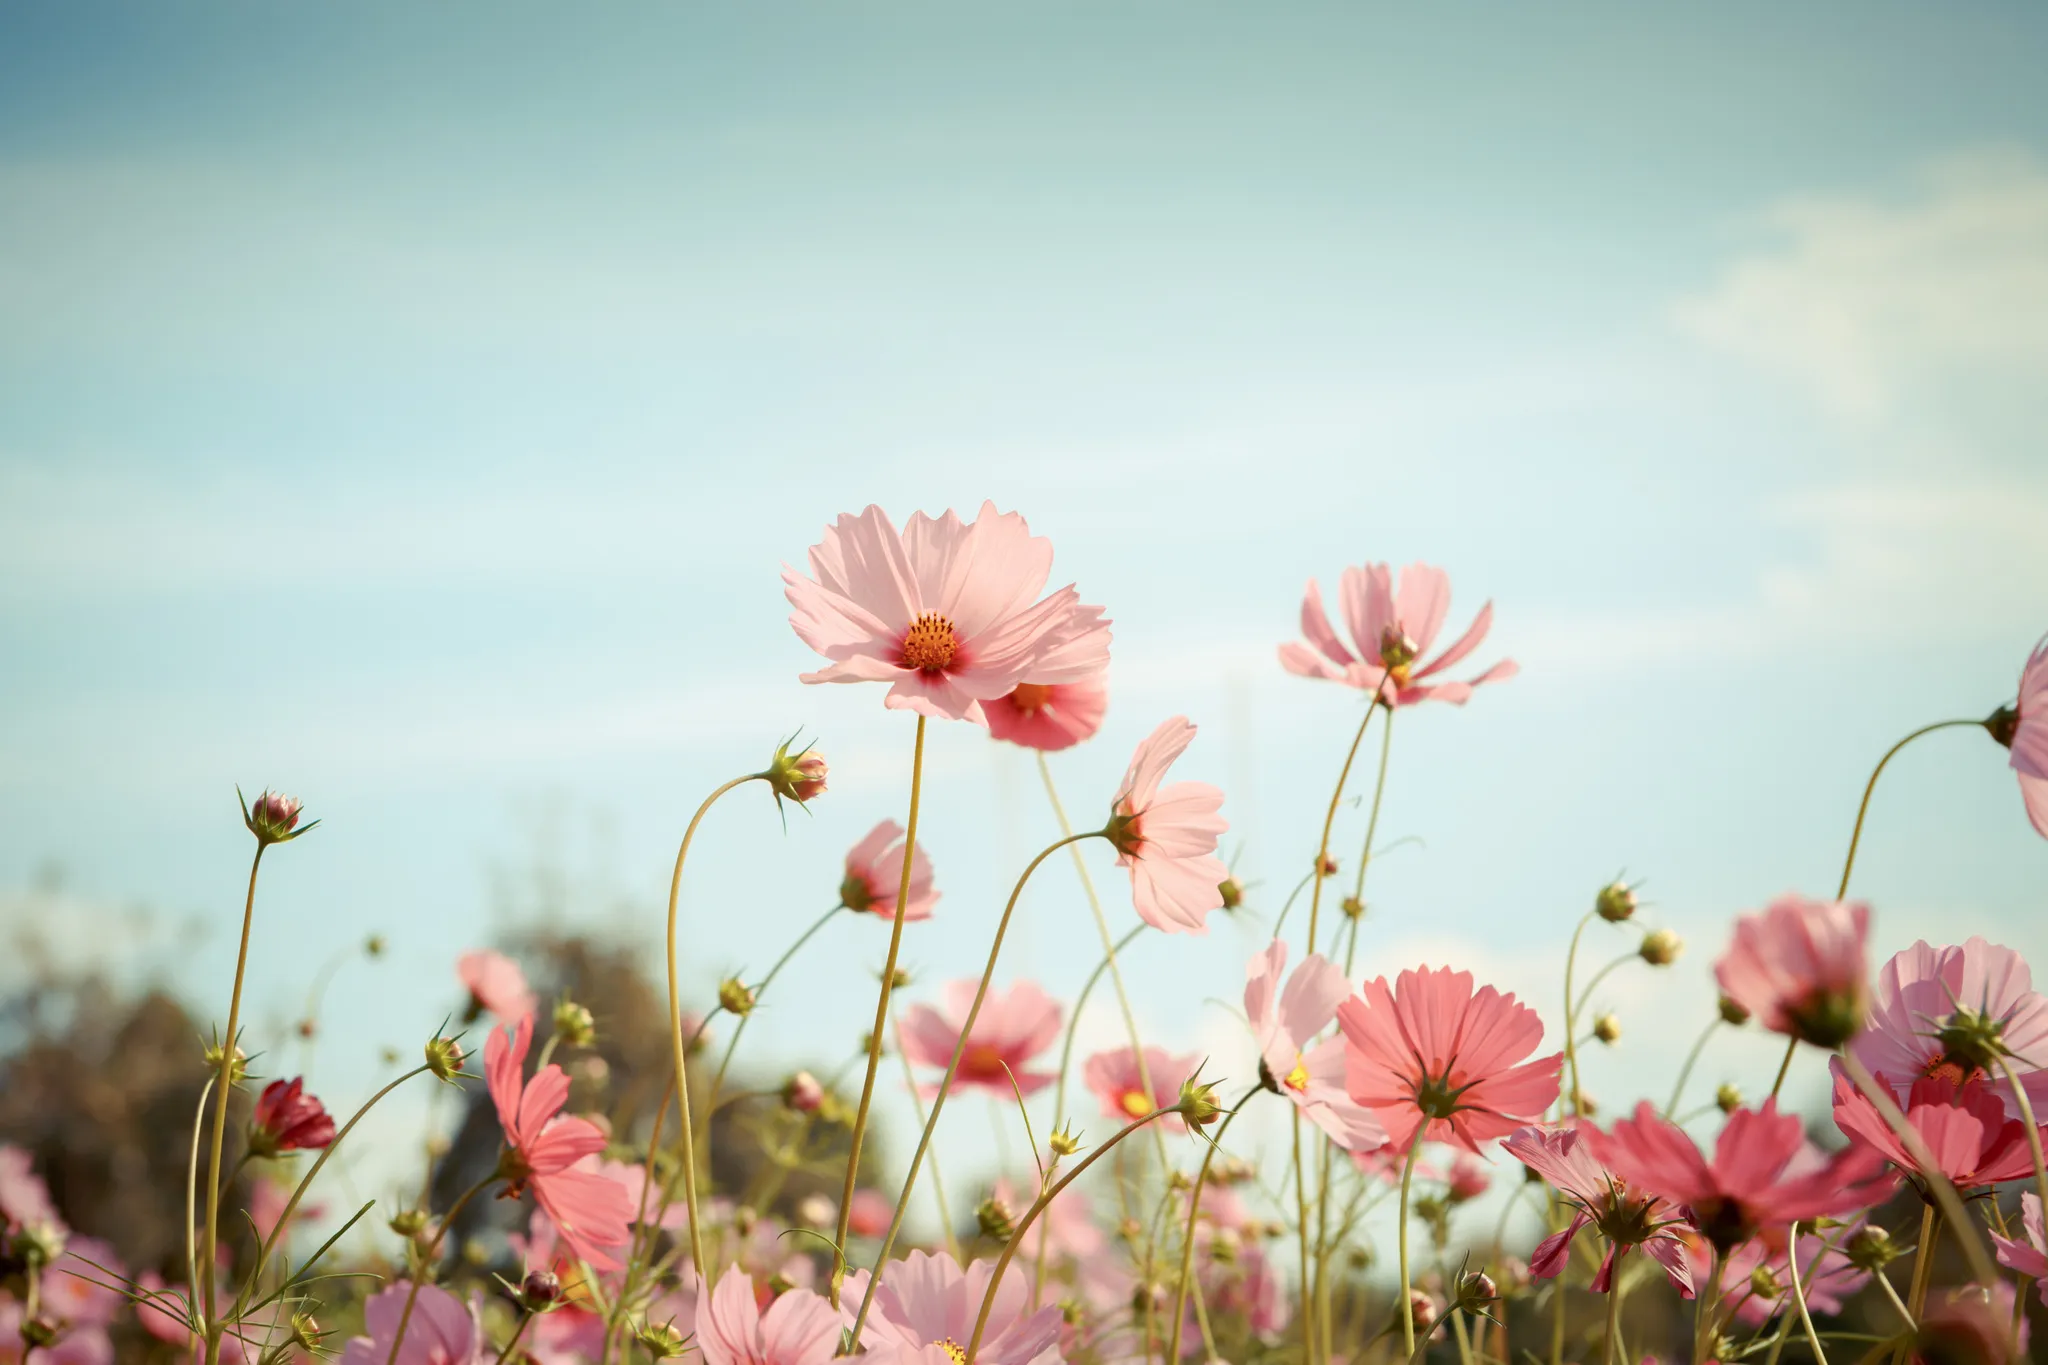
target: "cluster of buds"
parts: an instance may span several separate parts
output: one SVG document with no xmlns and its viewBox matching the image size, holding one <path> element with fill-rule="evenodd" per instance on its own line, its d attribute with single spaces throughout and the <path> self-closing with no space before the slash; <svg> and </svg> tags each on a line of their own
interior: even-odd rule
<svg viewBox="0 0 2048 1365">
<path fill-rule="evenodd" d="M 555 1036 L 564 1044 L 571 1047 L 586 1048 L 596 1044 L 595 1018 L 588 1008 L 564 996 L 555 1006 L 552 1019 Z"/>
<path fill-rule="evenodd" d="M 262 846 L 289 841 L 309 831 L 320 823 L 316 819 L 302 827 L 297 827 L 303 804 L 298 799 L 266 789 L 252 806 L 237 787 L 237 793 L 246 826 Z"/>
<path fill-rule="evenodd" d="M 796 740 L 794 736 L 780 745 L 763 775 L 769 783 L 779 805 L 784 798 L 803 805 L 827 790 L 828 766 L 823 756 L 807 746 L 792 754 L 791 747 Z"/>
</svg>

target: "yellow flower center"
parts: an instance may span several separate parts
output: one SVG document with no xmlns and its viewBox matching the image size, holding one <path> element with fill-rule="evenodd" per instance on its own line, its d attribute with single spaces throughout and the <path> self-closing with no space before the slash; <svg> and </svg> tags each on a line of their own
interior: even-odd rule
<svg viewBox="0 0 2048 1365">
<path fill-rule="evenodd" d="M 1305 1091 L 1309 1080 L 1309 1075 L 1304 1058 L 1298 1052 L 1295 1064 L 1282 1083 L 1288 1088 L 1298 1093 Z"/>
<path fill-rule="evenodd" d="M 940 1339 L 936 1344 L 947 1354 L 953 1365 L 966 1365 L 966 1352 L 957 1342 L 949 1337 Z"/>
<path fill-rule="evenodd" d="M 1154 1105 L 1150 1096 L 1139 1090 L 1128 1090 L 1120 1098 L 1120 1106 L 1131 1118 L 1143 1118 L 1153 1111 Z"/>
<path fill-rule="evenodd" d="M 1021 712 L 1027 715 L 1033 715 L 1048 705 L 1051 699 L 1052 688 L 1050 685 L 1025 683 L 1016 687 L 1010 695 L 1010 701 Z"/>
<path fill-rule="evenodd" d="M 933 613 L 925 613 L 918 616 L 909 629 L 901 646 L 903 667 L 928 673 L 941 672 L 953 662 L 958 648 L 958 639 L 952 622 L 946 617 Z"/>
</svg>

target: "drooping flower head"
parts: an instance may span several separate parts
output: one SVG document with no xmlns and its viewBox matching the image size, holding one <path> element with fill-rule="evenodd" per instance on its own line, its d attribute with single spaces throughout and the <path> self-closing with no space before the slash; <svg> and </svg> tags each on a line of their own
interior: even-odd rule
<svg viewBox="0 0 2048 1365">
<path fill-rule="evenodd" d="M 571 1084 L 560 1066 L 550 1063 L 525 1081 L 522 1071 L 532 1036 L 532 1016 L 521 1017 L 509 1045 L 504 1030 L 492 1029 L 485 1046 L 485 1076 L 506 1141 L 499 1168 L 508 1181 L 507 1195 L 517 1195 L 528 1185 L 564 1240 L 597 1270 L 617 1270 L 621 1263 L 606 1249 L 626 1244 L 634 1212 L 624 1187 L 600 1173 L 597 1162 L 608 1141 L 603 1131 L 589 1120 L 561 1115 Z"/>
<path fill-rule="evenodd" d="M 2003 1102 L 1979 1079 L 1959 1084 L 1953 1075 L 1925 1076 L 1913 1083 L 1901 1108 L 1936 1170 L 1959 1188 L 1965 1190 L 2023 1177 L 2032 1171 L 2031 1151 L 2023 1122 L 2008 1118 Z M 1924 1178 L 1930 1174 L 1870 1101 L 1837 1066 L 1834 1090 L 1834 1116 L 1839 1127 L 1854 1143 L 1867 1146 L 1909 1174 Z M 1882 1072 L 1874 1077 L 1881 1084 L 1889 1084 Z"/>
<path fill-rule="evenodd" d="M 1897 1101 L 1903 1104 L 1917 1078 L 1941 1075 L 1960 1081 L 1983 1079 L 2016 1119 L 2021 1114 L 1998 1058 L 2003 1055 L 2024 1083 L 2037 1114 L 2048 1114 L 2048 1000 L 2032 990 L 2030 970 L 2016 951 L 1974 936 L 1960 945 L 1932 948 L 1923 940 L 1895 955 L 1878 972 L 1866 1028 L 1849 1042 L 1849 1050 L 1869 1071 L 1887 1076 Z"/>
<path fill-rule="evenodd" d="M 438 1285 L 420 1283 L 393 1365 L 476 1365 L 482 1358 L 484 1335 L 474 1307 Z M 396 1282 L 371 1297 L 363 1307 L 367 1335 L 350 1339 L 342 1352 L 341 1365 L 387 1365 L 413 1286 Z"/>
<path fill-rule="evenodd" d="M 983 1088 L 1006 1102 L 1015 1098 L 1011 1080 L 1027 1097 L 1055 1081 L 1054 1073 L 1029 1070 L 1032 1061 L 1059 1037 L 1062 1008 L 1035 983 L 1025 979 L 1014 984 L 1007 992 L 991 987 L 974 1022 L 954 1080 L 955 1088 Z M 907 1008 L 902 1016 L 903 1052 L 913 1063 L 942 1069 L 950 1063 L 979 984 L 976 979 L 950 981 L 942 988 L 943 1010 L 920 1003 Z"/>
<path fill-rule="evenodd" d="M 1694 1278 L 1679 1231 L 1686 1224 L 1682 1211 L 1672 1202 L 1633 1188 L 1600 1162 L 1587 1143 L 1584 1129 L 1557 1129 L 1532 1126 L 1519 1129 L 1503 1143 L 1505 1150 L 1544 1179 L 1575 1207 L 1569 1226 L 1540 1243 L 1529 1258 L 1530 1273 L 1549 1279 L 1561 1273 L 1568 1263 L 1571 1240 L 1590 1223 L 1608 1243 L 1608 1250 L 1590 1287 L 1596 1292 L 1609 1293 L 1620 1258 L 1638 1247 L 1657 1261 L 1683 1298 L 1694 1298 Z"/>
<path fill-rule="evenodd" d="M 1071 585 L 1041 599 L 1052 564 L 1051 542 L 1031 535 L 1023 518 L 985 503 L 973 523 L 964 523 L 950 510 L 937 520 L 916 512 L 899 533 L 879 506 L 839 518 L 809 554 L 810 578 L 786 565 L 783 575 L 794 630 L 831 664 L 801 677 L 806 683 L 885 681 L 892 684 L 884 704 L 939 719 L 986 721 L 983 704 L 1007 696 L 1021 684 L 1073 683 L 1100 672 L 1107 664 L 1110 632 L 1099 608 L 1083 606 Z"/>
<path fill-rule="evenodd" d="M 1178 1103 L 1183 1082 L 1196 1073 L 1202 1061 L 1196 1054 L 1175 1055 L 1155 1046 L 1145 1047 L 1143 1076 L 1135 1052 L 1127 1046 L 1096 1053 L 1087 1059 L 1084 1069 L 1086 1084 L 1102 1103 L 1102 1111 L 1122 1125 Z M 1185 1128 L 1178 1115 L 1162 1116 L 1155 1124 L 1176 1132 Z M 1151 1083 L 1149 1090 L 1144 1082 L 1148 1076 Z"/>
<path fill-rule="evenodd" d="M 1715 965 L 1715 975 L 1723 994 L 1751 1013 L 1765 1028 L 1828 1049 L 1842 1045 L 1862 1027 L 1868 1006 L 1867 961 L 1868 906 L 1860 902 L 1825 902 L 1787 894 L 1773 901 L 1764 911 L 1739 917 L 1731 945 Z"/>
<path fill-rule="evenodd" d="M 2011 708 L 2001 708 L 1985 723 L 1995 738 L 2010 749 L 2010 766 L 2016 773 L 2028 816 L 2037 831 L 2048 838 L 2048 638 L 2044 638 L 2032 651 L 2022 671 L 2016 702 Z"/>
<path fill-rule="evenodd" d="M 933 1365 L 956 1365 L 964 1359 L 983 1298 L 988 1294 L 994 1263 L 977 1259 L 963 1269 L 952 1257 L 913 1250 L 900 1262 L 892 1262 L 876 1292 L 862 1339 L 870 1354 L 892 1362 L 928 1361 Z M 1057 1365 L 1062 1314 L 1055 1304 L 1031 1311 L 1028 1278 L 1014 1262 L 997 1289 L 976 1359 L 994 1365 Z M 841 1298 L 843 1322 L 849 1329 L 866 1288 L 866 1272 L 849 1272 Z"/>
<path fill-rule="evenodd" d="M 1527 1061 L 1544 1031 L 1536 1012 L 1489 985 L 1475 992 L 1471 973 L 1424 967 L 1401 973 L 1393 987 L 1381 976 L 1337 1008 L 1337 1021 L 1346 1041 L 1347 1087 L 1353 1101 L 1374 1111 L 1386 1130 L 1390 1146 L 1405 1153 L 1421 1125 L 1427 1140 L 1451 1143 L 1476 1153 L 1481 1142 L 1500 1137 L 1538 1119 L 1558 1093 L 1562 1053 Z"/>
<path fill-rule="evenodd" d="M 1372 1112 L 1354 1103 L 1345 1089 L 1345 1051 L 1341 1037 L 1315 1042 L 1350 991 L 1340 969 L 1319 955 L 1309 954 L 1281 986 L 1288 953 L 1286 941 L 1276 939 L 1248 962 L 1244 1002 L 1246 1013 L 1261 1053 L 1261 1078 L 1268 1088 L 1287 1099 L 1342 1149 L 1355 1152 L 1374 1149 L 1386 1143 L 1386 1132 Z"/>
<path fill-rule="evenodd" d="M 1779 1113 L 1773 1100 L 1760 1110 L 1738 1109 L 1726 1120 L 1710 1161 L 1683 1130 L 1657 1115 L 1653 1105 L 1644 1100 L 1632 1119 L 1619 1120 L 1610 1133 L 1588 1130 L 1595 1157 L 1631 1185 L 1687 1208 L 1698 1230 L 1725 1253 L 1760 1232 L 1782 1230 L 1791 1223 L 1852 1213 L 1878 1204 L 1895 1187 L 1879 1154 L 1858 1146 L 1827 1156 L 1807 1142 L 1798 1116 Z"/>
<path fill-rule="evenodd" d="M 1347 648 L 1329 624 L 1318 584 L 1311 579 L 1301 609 L 1301 630 L 1308 643 L 1288 642 L 1278 647 L 1282 665 L 1296 675 L 1334 680 L 1375 693 L 1388 705 L 1409 705 L 1432 698 L 1462 705 L 1478 685 L 1513 677 L 1519 666 L 1505 659 L 1468 681 L 1425 682 L 1468 656 L 1482 643 L 1491 625 L 1492 603 L 1485 603 L 1465 633 L 1433 659 L 1423 660 L 1441 633 L 1451 599 L 1448 574 L 1427 564 L 1414 563 L 1401 570 L 1397 592 L 1394 574 L 1386 563 L 1345 568 L 1340 583 L 1340 606 L 1357 653 Z"/>
<path fill-rule="evenodd" d="M 1100 673 L 1069 684 L 1022 683 L 1005 697 L 983 704 L 991 736 L 1040 751 L 1057 751 L 1071 747 L 1097 733 L 1107 710 L 1106 675 Z"/>
<path fill-rule="evenodd" d="M 471 996 L 468 1018 L 472 1019 L 489 1012 L 499 1023 L 512 1024 L 536 1009 L 536 1001 L 518 964 L 501 953 L 488 950 L 477 950 L 462 955 L 457 961 L 457 975 Z"/>
<path fill-rule="evenodd" d="M 833 1356 L 840 1337 L 840 1317 L 825 1297 L 806 1289 L 792 1288 L 775 1297 L 764 1312 L 751 1277 L 736 1265 L 729 1268 L 709 1294 L 698 1294 L 694 1318 L 696 1344 L 705 1365 L 825 1365 Z"/>
<path fill-rule="evenodd" d="M 901 882 L 905 830 L 895 820 L 885 818 L 848 851 L 839 892 L 842 905 L 856 912 L 874 914 L 883 919 L 894 919 Z M 940 896 L 933 888 L 933 870 L 922 845 L 915 847 L 904 917 L 906 923 L 929 919 Z"/>
<path fill-rule="evenodd" d="M 1224 796 L 1217 788 L 1205 783 L 1183 782 L 1160 786 L 1169 768 L 1191 743 L 1197 728 L 1181 715 L 1164 721 L 1138 748 L 1120 786 L 1106 833 L 1118 852 L 1117 864 L 1130 870 L 1134 906 L 1141 919 L 1164 932 L 1206 933 L 1206 915 L 1223 903 L 1221 884 L 1229 878 L 1229 868 L 1213 853 L 1227 825 L 1218 813 Z"/>
<path fill-rule="evenodd" d="M 287 1081 L 280 1080 L 269 1083 L 261 1093 L 253 1109 L 247 1136 L 249 1152 L 255 1157 L 273 1157 L 284 1151 L 324 1148 L 332 1142 L 336 1131 L 334 1121 L 317 1098 L 303 1091 L 301 1077 Z"/>
</svg>

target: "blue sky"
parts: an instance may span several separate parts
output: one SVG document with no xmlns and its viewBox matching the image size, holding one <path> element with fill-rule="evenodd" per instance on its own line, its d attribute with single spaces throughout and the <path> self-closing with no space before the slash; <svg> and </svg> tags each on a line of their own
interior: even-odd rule
<svg viewBox="0 0 2048 1365">
<path fill-rule="evenodd" d="M 1356 699 L 1279 672 L 1304 581 L 1371 558 L 1445 565 L 1459 622 L 1489 596 L 1518 680 L 1399 721 L 1383 832 L 1416 839 L 1375 869 L 1365 968 L 1452 961 L 1554 1004 L 1565 936 L 1600 882 L 1625 867 L 1692 950 L 1667 978 L 1613 977 L 1629 1040 L 1588 1081 L 1606 1099 L 1655 1083 L 1711 1005 L 1707 968 L 1733 914 L 1784 890 L 1829 891 L 1869 764 L 1913 725 L 1992 709 L 2048 618 L 2048 107 L 2038 97 L 2048 18 L 2026 6 L 1723 6 L 1710 15 L 1599 5 L 1478 14 L 1173 6 L 641 9 L 594 21 L 553 8 L 271 10 L 74 5 L 0 16 L 0 910 L 68 955 L 222 996 L 246 848 L 232 786 L 290 788 L 326 823 L 268 869 L 256 946 L 258 1025 L 286 1023 L 318 963 L 373 930 L 391 937 L 393 960 L 339 978 L 330 1022 L 362 1031 L 364 1055 L 322 1054 L 325 1088 L 360 1092 L 385 1041 L 410 1049 L 449 1007 L 453 956 L 507 927 L 497 888 L 539 863 L 562 871 L 573 921 L 653 942 L 674 839 L 700 795 L 802 725 L 834 759 L 832 795 L 786 834 L 760 799 L 721 809 L 688 885 L 693 987 L 770 959 L 831 897 L 843 848 L 903 803 L 910 725 L 867 688 L 805 689 L 777 578 L 840 510 L 1014 506 L 1057 545 L 1056 571 L 1117 620 L 1112 711 L 1102 738 L 1056 765 L 1070 808 L 1099 808 L 1138 738 L 1176 711 L 1203 725 L 1187 769 L 1226 788 L 1234 854 L 1270 911 L 1310 852 Z M 1960 731 L 1908 751 L 1878 797 L 1856 887 L 1876 904 L 1880 949 L 1977 930 L 2035 952 L 2048 850 L 2026 825 L 2002 750 Z M 1011 877 L 1051 833 L 1027 758 L 956 725 L 933 734 L 927 838 L 947 902 L 905 949 L 929 981 L 970 972 Z M 1153 945 L 1132 970 L 1148 1029 L 1248 1070 L 1227 1016 L 1257 925 Z M 840 924 L 751 1034 L 764 1065 L 832 1063 L 852 1045 L 880 935 Z M 1070 992 L 1093 962 L 1071 873 L 1047 868 L 1007 961 Z M 1766 1086 L 1760 1054 L 1732 1047 L 1706 1066 Z"/>
</svg>

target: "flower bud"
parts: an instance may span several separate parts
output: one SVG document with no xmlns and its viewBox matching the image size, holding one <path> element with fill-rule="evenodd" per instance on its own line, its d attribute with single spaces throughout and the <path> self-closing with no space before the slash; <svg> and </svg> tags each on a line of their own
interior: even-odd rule
<svg viewBox="0 0 2048 1365">
<path fill-rule="evenodd" d="M 373 959 L 380 958 L 385 952 L 387 945 L 385 938 L 381 935 L 373 934 L 366 939 L 364 947 L 366 955 Z"/>
<path fill-rule="evenodd" d="M 1767 1264 L 1757 1266 L 1749 1278 L 1749 1289 L 1755 1297 L 1768 1301 L 1774 1301 L 1784 1294 L 1784 1287 L 1774 1268 Z"/>
<path fill-rule="evenodd" d="M 1324 853 L 1316 862 L 1317 873 L 1322 877 L 1334 877 L 1338 870 L 1338 863 L 1334 856 Z"/>
<path fill-rule="evenodd" d="M 62 1330 L 57 1320 L 44 1313 L 23 1318 L 19 1327 L 19 1335 L 24 1349 L 23 1358 L 28 1350 L 51 1347 L 59 1338 Z"/>
<path fill-rule="evenodd" d="M 290 1339 L 301 1351 L 316 1355 L 320 1353 L 326 1332 L 310 1312 L 299 1312 L 293 1314 L 290 1320 Z"/>
<path fill-rule="evenodd" d="M 309 1017 L 300 1020 L 296 1026 L 296 1033 L 303 1040 L 312 1040 L 317 1034 L 317 1024 L 315 1020 Z"/>
<path fill-rule="evenodd" d="M 1982 723 L 1997 744 L 2010 749 L 2016 739 L 2021 718 L 2020 712 L 2013 706 L 2001 705 L 1989 716 Z"/>
<path fill-rule="evenodd" d="M 891 973 L 891 991 L 904 989 L 912 984 L 913 978 L 911 972 L 905 967 L 899 966 Z"/>
<path fill-rule="evenodd" d="M 1223 1111 L 1220 1098 L 1213 1086 L 1194 1077 L 1190 1077 L 1182 1084 L 1178 1105 L 1185 1123 L 1199 1130 L 1217 1119 Z"/>
<path fill-rule="evenodd" d="M 766 771 L 766 777 L 779 802 L 786 797 L 802 805 L 827 790 L 828 765 L 822 755 L 807 747 L 793 754 L 789 751 L 794 737 L 779 746 Z"/>
<path fill-rule="evenodd" d="M 1348 918 L 1355 920 L 1363 916 L 1366 908 L 1364 903 L 1360 897 L 1353 895 L 1344 897 L 1340 903 L 1341 912 Z"/>
<path fill-rule="evenodd" d="M 731 977 L 721 982 L 718 988 L 718 997 L 721 1007 L 733 1015 L 743 1017 L 752 1011 L 756 997 L 755 992 L 736 977 Z"/>
<path fill-rule="evenodd" d="M 266 789 L 252 805 L 243 800 L 242 807 L 246 826 L 262 845 L 285 842 L 297 837 L 317 825 L 318 821 L 311 822 L 303 828 L 296 828 L 303 806 L 298 799 Z M 238 788 L 238 800 L 242 799 Z"/>
<path fill-rule="evenodd" d="M 562 1298 L 562 1287 L 559 1277 L 551 1271 L 544 1269 L 536 1269 L 528 1272 L 521 1283 L 517 1296 L 519 1302 L 526 1311 L 534 1313 L 545 1312 Z"/>
<path fill-rule="evenodd" d="M 734 1231 L 743 1237 L 750 1235 L 758 1222 L 758 1213 L 751 1204 L 741 1204 L 735 1208 L 732 1217 L 732 1226 Z"/>
<path fill-rule="evenodd" d="M 1242 884 L 1233 877 L 1227 877 L 1218 887 L 1222 908 L 1228 912 L 1242 907 L 1244 890 Z"/>
<path fill-rule="evenodd" d="M 425 1211 L 418 1209 L 406 1209 L 399 1212 L 390 1219 L 388 1225 L 393 1233 L 409 1241 L 416 1241 L 426 1233 L 429 1222 L 429 1216 Z"/>
<path fill-rule="evenodd" d="M 1611 1045 L 1617 1041 L 1621 1035 L 1621 1026 L 1617 1016 L 1612 1013 L 1606 1013 L 1596 1018 L 1593 1025 L 1593 1036 L 1602 1043 Z"/>
<path fill-rule="evenodd" d="M 824 1102 L 824 1090 L 817 1078 L 807 1071 L 798 1071 L 787 1079 L 782 1089 L 782 1097 L 786 1106 L 795 1111 L 805 1113 L 815 1113 Z"/>
<path fill-rule="evenodd" d="M 596 1040 L 594 1017 L 589 1009 L 565 997 L 556 1004 L 553 1013 L 553 1029 L 562 1043 L 572 1047 L 590 1047 Z"/>
<path fill-rule="evenodd" d="M 1078 1134 L 1074 1133 L 1070 1125 L 1052 1130 L 1048 1140 L 1050 1149 L 1056 1157 L 1070 1157 L 1080 1151 L 1082 1146 Z"/>
<path fill-rule="evenodd" d="M 238 1045 L 233 1051 L 233 1058 L 228 1084 L 239 1085 L 247 1076 L 247 1056 Z M 223 1062 L 223 1051 L 217 1042 L 205 1046 L 203 1053 L 204 1065 L 208 1071 L 218 1074 Z"/>
<path fill-rule="evenodd" d="M 1007 1243 L 1016 1235 L 1015 1216 L 1007 1201 L 991 1196 L 976 1206 L 975 1214 L 978 1228 L 983 1235 L 999 1243 Z"/>
<path fill-rule="evenodd" d="M 1497 1287 L 1492 1278 L 1482 1272 L 1475 1271 L 1465 1274 L 1459 1281 L 1455 1307 L 1470 1315 L 1481 1315 L 1488 1305 L 1499 1298 Z"/>
<path fill-rule="evenodd" d="M 1373 1262 L 1373 1253 L 1369 1247 L 1353 1243 L 1347 1250 L 1346 1257 L 1348 1267 L 1357 1273 L 1369 1270 Z"/>
<path fill-rule="evenodd" d="M 1852 1234 L 1844 1247 L 1851 1264 L 1860 1269 L 1875 1273 L 1903 1254 L 1901 1249 L 1892 1242 L 1885 1228 L 1874 1225 L 1865 1225 Z"/>
<path fill-rule="evenodd" d="M 1638 907 L 1637 898 L 1632 888 L 1617 880 L 1602 888 L 1596 896 L 1595 910 L 1601 919 L 1610 922 L 1623 922 L 1633 917 Z"/>
<path fill-rule="evenodd" d="M 835 1202 L 826 1195 L 815 1193 L 799 1201 L 795 1211 L 797 1220 L 801 1225 L 821 1229 L 832 1224 L 838 1215 Z"/>
<path fill-rule="evenodd" d="M 1639 949 L 1640 957 L 1651 966 L 1669 966 L 1681 954 L 1684 945 L 1681 938 L 1667 929 L 1657 929 L 1645 935 Z"/>
<path fill-rule="evenodd" d="M 636 1328 L 635 1337 L 652 1359 L 661 1360 L 672 1358 L 682 1354 L 687 1344 L 688 1337 L 671 1322 L 657 1324 L 650 1321 L 644 1321 Z"/>
<path fill-rule="evenodd" d="M 1235 1228 L 1223 1227 L 1215 1230 L 1211 1238 L 1209 1253 L 1214 1262 L 1224 1265 L 1234 1265 L 1239 1258 L 1242 1246 L 1242 1236 Z"/>
<path fill-rule="evenodd" d="M 1732 1114 L 1742 1106 L 1744 1098 L 1739 1088 L 1732 1083 L 1724 1083 L 1716 1090 L 1715 1103 L 1724 1114 Z"/>
<path fill-rule="evenodd" d="M 1436 1302 L 1429 1294 L 1420 1289 L 1409 1290 L 1409 1311 L 1414 1330 L 1418 1333 L 1428 1333 L 1438 1321 L 1440 1311 Z"/>
<path fill-rule="evenodd" d="M 1061 1299 L 1058 1305 L 1063 1321 L 1069 1326 L 1078 1327 L 1085 1319 L 1085 1308 L 1080 1300 L 1069 1297 Z"/>
<path fill-rule="evenodd" d="M 1731 997 L 1723 995 L 1719 999 L 1718 1006 L 1720 1018 L 1730 1025 L 1741 1026 L 1750 1020 L 1750 1011 Z"/>
<path fill-rule="evenodd" d="M 465 1053 L 455 1038 L 438 1037 L 428 1041 L 424 1049 L 425 1061 L 432 1074 L 441 1080 L 452 1082 L 461 1073 L 465 1060 Z"/>
<path fill-rule="evenodd" d="M 67 1230 L 55 1222 L 39 1220 L 25 1225 L 15 1234 L 12 1247 L 13 1255 L 33 1270 L 50 1265 L 63 1256 L 68 1240 Z"/>
<path fill-rule="evenodd" d="M 1227 1186 L 1239 1184 L 1252 1178 L 1255 1172 L 1250 1162 L 1241 1157 L 1225 1156 L 1213 1162 L 1210 1177 L 1210 1183 Z"/>
</svg>

